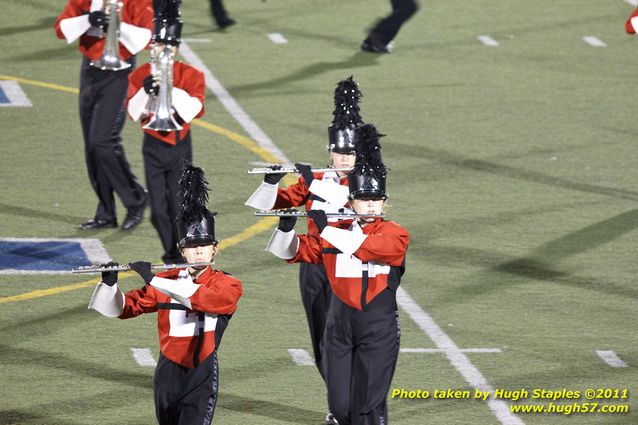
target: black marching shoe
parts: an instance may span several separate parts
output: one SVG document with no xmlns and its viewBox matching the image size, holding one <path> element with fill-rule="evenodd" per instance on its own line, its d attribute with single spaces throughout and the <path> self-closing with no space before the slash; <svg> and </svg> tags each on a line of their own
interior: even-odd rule
<svg viewBox="0 0 638 425">
<path fill-rule="evenodd" d="M 231 18 L 227 18 L 223 20 L 218 22 L 217 23 L 217 27 L 218 25 L 219 29 L 224 29 L 231 26 L 236 24 L 237 22 Z"/>
<path fill-rule="evenodd" d="M 329 412 L 326 416 L 325 421 L 325 425 L 338 425 L 337 419 L 335 417 L 333 413 Z"/>
<path fill-rule="evenodd" d="M 110 220 L 92 219 L 84 223 L 80 224 L 79 229 L 82 230 L 94 230 L 110 228 L 116 228 L 118 223 L 114 220 Z"/>
<path fill-rule="evenodd" d="M 361 49 L 368 52 L 382 54 L 387 54 L 391 52 L 389 45 L 385 45 L 377 40 L 373 36 L 369 36 L 362 42 Z"/>
<path fill-rule="evenodd" d="M 143 213 L 146 208 L 147 204 L 147 197 L 144 201 L 140 206 L 134 207 L 129 208 L 126 216 L 124 221 L 122 225 L 122 230 L 128 230 L 132 229 L 142 222 L 143 218 Z"/>
</svg>

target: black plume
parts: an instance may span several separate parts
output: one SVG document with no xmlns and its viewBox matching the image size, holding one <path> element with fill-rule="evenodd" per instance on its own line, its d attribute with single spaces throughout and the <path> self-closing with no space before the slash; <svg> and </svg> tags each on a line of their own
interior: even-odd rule
<svg viewBox="0 0 638 425">
<path fill-rule="evenodd" d="M 208 183 L 201 168 L 196 167 L 189 163 L 185 163 L 178 185 L 179 189 L 178 196 L 181 211 L 179 218 L 186 223 L 199 222 L 207 215 L 208 189 Z"/>
<path fill-rule="evenodd" d="M 154 0 L 153 2 L 154 12 L 155 18 L 159 18 L 163 20 L 173 21 L 180 17 L 180 13 L 179 8 L 182 0 Z"/>
<path fill-rule="evenodd" d="M 373 124 L 365 124 L 357 128 L 355 141 L 356 160 L 353 173 L 363 175 L 372 175 L 378 179 L 385 178 L 387 173 L 386 168 L 382 160 L 381 153 L 381 147 L 378 140 L 385 135 L 379 133 Z"/>
<path fill-rule="evenodd" d="M 334 103 L 335 107 L 333 113 L 334 117 L 332 123 L 338 129 L 354 128 L 363 123 L 359 109 L 359 101 L 362 96 L 357 83 L 353 80 L 353 76 L 350 77 L 338 83 L 334 93 Z"/>
</svg>

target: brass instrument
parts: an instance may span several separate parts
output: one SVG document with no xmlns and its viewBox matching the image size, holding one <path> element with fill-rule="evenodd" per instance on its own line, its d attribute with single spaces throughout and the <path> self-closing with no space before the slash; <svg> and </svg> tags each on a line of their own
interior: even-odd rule
<svg viewBox="0 0 638 425">
<path fill-rule="evenodd" d="M 300 211 L 293 208 L 286 208 L 288 209 L 268 210 L 261 210 L 255 211 L 254 215 L 257 216 L 288 217 L 307 217 L 307 211 Z M 366 218 L 384 218 L 386 214 L 367 214 L 349 213 L 344 211 L 335 213 L 326 212 L 327 218 L 345 219 Z"/>
<path fill-rule="evenodd" d="M 149 62 L 151 75 L 155 78 L 158 74 L 157 59 L 157 44 L 153 43 L 150 47 L 150 57 Z M 156 108 L 157 96 L 150 95 L 148 101 L 146 105 L 145 110 L 146 115 L 150 115 Z"/>
<path fill-rule="evenodd" d="M 168 45 L 161 45 L 154 47 L 161 49 L 158 54 L 156 51 L 152 56 L 151 69 L 155 71 L 154 76 L 159 72 L 159 92 L 157 96 L 151 95 L 155 99 L 152 103 L 153 108 L 148 111 L 152 116 L 150 120 L 143 128 L 158 131 L 162 131 L 166 132 L 182 130 L 182 126 L 175 119 L 172 109 L 173 68 L 175 52 L 175 49 Z"/>
<path fill-rule="evenodd" d="M 105 45 L 102 56 L 97 60 L 90 63 L 91 66 L 104 70 L 118 71 L 132 67 L 129 63 L 120 59 L 119 52 L 119 41 L 121 17 L 122 2 L 118 0 L 104 0 L 103 8 L 105 15 L 109 17 L 108 21 L 109 23 L 107 28 Z"/>
<path fill-rule="evenodd" d="M 248 174 L 275 174 L 296 173 L 300 172 L 294 167 L 284 167 L 278 170 L 274 170 L 270 168 L 255 168 L 248 170 Z M 310 171 L 318 173 L 323 173 L 332 171 L 343 172 L 352 171 L 354 168 L 314 168 Z"/>
<path fill-rule="evenodd" d="M 72 269 L 71 272 L 75 274 L 98 273 L 113 271 L 128 271 L 132 269 L 129 264 L 123 264 L 118 266 L 102 267 L 98 265 L 90 266 L 83 266 L 76 269 Z M 181 263 L 179 264 L 152 264 L 150 269 L 161 270 L 177 269 L 179 268 L 196 267 L 209 266 L 214 265 L 214 261 L 212 262 Z"/>
</svg>

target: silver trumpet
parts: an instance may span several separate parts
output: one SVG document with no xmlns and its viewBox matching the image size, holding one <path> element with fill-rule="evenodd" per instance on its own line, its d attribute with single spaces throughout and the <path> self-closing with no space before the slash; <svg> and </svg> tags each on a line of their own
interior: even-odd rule
<svg viewBox="0 0 638 425">
<path fill-rule="evenodd" d="M 284 167 L 278 170 L 274 170 L 270 168 L 255 168 L 248 170 L 248 174 L 277 174 L 296 173 L 300 172 L 294 167 Z M 323 173 L 333 171 L 339 171 L 343 172 L 352 171 L 354 168 L 332 168 L 315 168 L 311 169 L 312 172 Z"/>
<path fill-rule="evenodd" d="M 307 211 L 300 211 L 293 208 L 286 208 L 288 209 L 266 210 L 259 210 L 254 212 L 255 216 L 290 217 L 307 217 Z M 331 213 L 329 212 L 326 213 L 327 218 L 345 219 L 364 218 L 384 218 L 386 214 L 367 214 L 349 213 L 344 211 L 344 212 Z"/>
<path fill-rule="evenodd" d="M 120 30 L 122 2 L 118 0 L 104 0 L 104 13 L 109 17 L 108 21 L 109 23 L 107 28 L 105 45 L 102 56 L 97 60 L 90 63 L 91 66 L 104 70 L 118 71 L 132 67 L 129 63 L 120 59 L 119 52 L 119 36 Z"/>
<path fill-rule="evenodd" d="M 82 266 L 76 269 L 71 269 L 71 273 L 78 274 L 99 273 L 113 271 L 128 271 L 132 269 L 129 264 L 123 264 L 118 266 L 102 267 L 98 265 L 90 266 Z M 165 264 L 151 264 L 151 270 L 166 270 L 182 268 L 209 266 L 214 265 L 214 262 L 197 262 L 193 263 Z"/>
<path fill-rule="evenodd" d="M 155 78 L 158 74 L 157 59 L 157 44 L 153 43 L 150 47 L 150 58 L 149 62 L 151 75 Z M 145 107 L 145 111 L 146 115 L 150 115 L 157 109 L 156 105 L 157 101 L 157 96 L 153 95 L 150 95 Z"/>
<path fill-rule="evenodd" d="M 170 46 L 165 45 L 158 54 L 153 55 L 155 65 L 154 69 L 159 73 L 159 92 L 153 104 L 154 109 L 149 111 L 152 115 L 150 121 L 142 128 L 167 132 L 181 130 L 182 126 L 175 119 L 172 109 L 173 68 L 174 60 L 174 51 Z"/>
</svg>

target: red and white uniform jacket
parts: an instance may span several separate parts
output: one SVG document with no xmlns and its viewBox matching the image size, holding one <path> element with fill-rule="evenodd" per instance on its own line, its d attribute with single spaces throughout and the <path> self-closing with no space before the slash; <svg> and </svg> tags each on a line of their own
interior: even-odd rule
<svg viewBox="0 0 638 425">
<path fill-rule="evenodd" d="M 625 27 L 627 33 L 631 34 L 635 34 L 636 32 L 636 28 L 638 28 L 638 8 L 636 8 L 626 22 Z"/>
<path fill-rule="evenodd" d="M 297 207 L 304 205 L 306 210 L 323 210 L 330 213 L 336 213 L 341 212 L 352 213 L 353 211 L 347 207 L 349 191 L 347 176 L 340 178 L 336 172 L 332 171 L 324 173 L 313 173 L 314 179 L 309 187 L 301 176 L 296 184 L 294 184 L 285 189 L 263 182 L 244 204 L 257 209 L 275 209 Z M 318 234 L 317 227 L 311 219 L 307 219 L 308 234 Z M 328 220 L 335 223 L 337 219 L 332 218 Z"/>
<path fill-rule="evenodd" d="M 187 269 L 172 270 L 157 274 L 149 284 L 140 289 L 130 291 L 125 294 L 122 311 L 118 318 L 127 319 L 145 313 L 158 312 L 158 329 L 161 352 L 171 361 L 189 368 L 194 368 L 194 357 L 198 349 L 198 362 L 200 363 L 213 353 L 220 339 L 229 318 L 236 310 L 238 301 L 242 294 L 242 287 L 239 280 L 219 270 L 214 270 L 209 267 L 194 283 Z"/>
<path fill-rule="evenodd" d="M 191 65 L 176 61 L 173 66 L 173 88 L 171 94 L 173 107 L 179 116 L 178 120 L 183 129 L 179 131 L 161 132 L 145 129 L 146 133 L 157 139 L 172 145 L 176 145 L 178 135 L 181 142 L 189 132 L 191 121 L 204 115 L 205 84 L 205 78 L 203 73 Z M 130 74 L 127 99 L 127 109 L 130 117 L 136 121 L 141 120 L 141 124 L 145 125 L 151 118 L 146 115 L 146 106 L 150 96 L 144 91 L 143 81 L 151 72 L 150 64 L 146 63 Z"/>
<path fill-rule="evenodd" d="M 104 0 L 69 0 L 63 11 L 57 19 L 54 26 L 57 37 L 71 43 L 79 38 L 79 49 L 89 60 L 97 60 L 102 56 L 106 38 L 101 36 L 101 30 L 93 27 L 89 24 L 88 16 L 91 11 L 102 10 Z M 121 59 L 127 59 L 145 48 L 150 43 L 153 27 L 153 10 L 151 0 L 123 0 L 122 19 L 120 27 L 119 49 Z"/>
<path fill-rule="evenodd" d="M 362 228 L 356 221 L 348 220 L 339 221 L 335 226 L 328 226 L 318 235 L 295 235 L 295 231 L 285 232 L 276 229 L 266 249 L 291 263 L 298 262 L 320 263 L 324 265 L 332 290 L 341 301 L 354 308 L 361 310 L 386 288 L 397 290 L 405 267 L 405 257 L 409 241 L 409 235 L 406 229 L 395 222 L 378 219 Z"/>
</svg>

